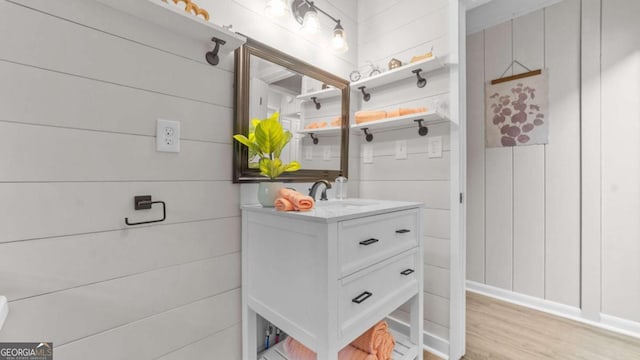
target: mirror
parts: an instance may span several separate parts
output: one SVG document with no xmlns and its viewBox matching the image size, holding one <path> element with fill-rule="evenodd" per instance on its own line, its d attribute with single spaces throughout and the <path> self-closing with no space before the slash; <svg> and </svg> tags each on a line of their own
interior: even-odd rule
<svg viewBox="0 0 640 360">
<path fill-rule="evenodd" d="M 253 119 L 265 119 L 277 111 L 280 115 L 280 123 L 294 135 L 281 154 L 282 162 L 298 161 L 301 165 L 301 169 L 292 173 L 285 173 L 277 180 L 282 181 L 310 182 L 320 179 L 332 180 L 340 175 L 347 176 L 348 164 L 349 82 L 334 75 L 251 39 L 235 52 L 235 115 L 234 134 L 248 135 L 253 129 Z M 233 183 L 259 182 L 267 180 L 259 172 L 255 156 L 249 152 L 247 148 L 234 141 L 233 161 L 234 167 Z"/>
</svg>

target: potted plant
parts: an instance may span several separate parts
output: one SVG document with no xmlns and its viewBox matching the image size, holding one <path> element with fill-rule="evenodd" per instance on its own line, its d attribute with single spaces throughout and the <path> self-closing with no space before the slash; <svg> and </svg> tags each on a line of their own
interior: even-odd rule
<svg viewBox="0 0 640 360">
<path fill-rule="evenodd" d="M 247 136 L 240 134 L 233 135 L 233 138 L 240 143 L 248 148 L 251 158 L 258 158 L 258 166 L 261 175 L 267 177 L 269 181 L 259 182 L 258 195 L 258 199 L 261 204 L 266 207 L 273 207 L 275 199 L 280 188 L 284 187 L 283 183 L 275 182 L 279 176 L 285 172 L 293 172 L 300 169 L 300 164 L 296 161 L 285 164 L 281 161 L 280 156 L 283 149 L 289 142 L 292 136 L 291 132 L 283 128 L 279 121 L 279 113 L 275 112 L 272 116 L 262 120 L 252 120 L 252 125 L 256 129 Z"/>
</svg>

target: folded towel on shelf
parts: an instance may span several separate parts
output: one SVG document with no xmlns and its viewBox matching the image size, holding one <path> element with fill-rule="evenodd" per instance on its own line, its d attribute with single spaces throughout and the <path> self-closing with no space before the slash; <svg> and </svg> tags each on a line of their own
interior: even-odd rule
<svg viewBox="0 0 640 360">
<path fill-rule="evenodd" d="M 374 121 L 384 119 L 388 116 L 386 111 L 359 111 L 355 113 L 355 122 L 358 124 Z"/>
<path fill-rule="evenodd" d="M 390 360 L 392 357 L 393 350 L 395 346 L 395 340 L 388 330 L 388 325 L 385 321 L 381 321 L 375 325 L 351 343 L 351 345 L 361 350 L 376 356 L 378 360 Z"/>
<path fill-rule="evenodd" d="M 340 127 L 342 122 L 341 120 L 341 116 L 336 116 L 330 123 L 331 126 L 334 127 Z"/>
<path fill-rule="evenodd" d="M 428 109 L 425 107 L 421 107 L 417 108 L 398 108 L 399 116 L 403 116 L 412 114 L 419 113 L 427 112 Z"/>
<path fill-rule="evenodd" d="M 323 122 L 317 121 L 319 122 L 313 122 L 305 126 L 305 129 L 315 129 L 324 128 L 328 126 L 327 123 L 328 122 L 322 121 Z"/>
<path fill-rule="evenodd" d="M 295 210 L 295 207 L 292 202 L 291 202 L 287 199 L 280 197 L 278 197 L 274 202 L 274 207 L 279 211 L 291 211 Z"/>
<path fill-rule="evenodd" d="M 285 340 L 284 349 L 287 355 L 290 360 L 317 360 L 317 354 L 303 345 L 291 337 L 289 337 Z M 379 360 L 376 356 L 363 351 L 353 346 L 348 345 L 339 352 L 338 357 L 339 360 Z"/>
<path fill-rule="evenodd" d="M 281 188 L 278 193 L 278 197 L 275 201 L 274 206 L 278 207 L 278 198 L 284 199 L 290 202 L 293 206 L 292 210 L 301 211 L 307 211 L 312 209 L 314 205 L 314 201 L 312 197 L 302 194 L 294 190 L 286 188 Z M 284 209 L 286 208 L 286 203 L 283 208 Z M 283 211 L 288 211 L 290 210 L 283 210 L 277 209 Z"/>
</svg>

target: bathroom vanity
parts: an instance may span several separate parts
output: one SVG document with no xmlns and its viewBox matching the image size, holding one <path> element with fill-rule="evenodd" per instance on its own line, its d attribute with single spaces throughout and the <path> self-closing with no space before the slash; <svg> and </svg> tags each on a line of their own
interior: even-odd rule
<svg viewBox="0 0 640 360">
<path fill-rule="evenodd" d="M 408 336 L 393 331 L 396 342 L 393 360 L 422 359 L 423 305 L 421 225 L 421 204 L 417 203 L 359 199 L 319 201 L 314 210 L 307 212 L 278 212 L 273 209 L 256 206 L 243 206 L 242 265 L 243 360 L 282 360 L 287 358 L 280 344 L 257 356 L 257 314 L 264 318 L 318 354 L 318 360 L 337 360 L 339 350 L 404 304 L 410 313 L 410 330 Z"/>
</svg>

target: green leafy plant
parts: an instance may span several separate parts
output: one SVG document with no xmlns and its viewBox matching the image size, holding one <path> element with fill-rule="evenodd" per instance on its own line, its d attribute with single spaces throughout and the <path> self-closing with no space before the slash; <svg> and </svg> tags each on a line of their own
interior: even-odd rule
<svg viewBox="0 0 640 360">
<path fill-rule="evenodd" d="M 284 148 L 289 142 L 292 136 L 291 132 L 284 130 L 279 121 L 279 113 L 275 112 L 271 117 L 261 120 L 252 119 L 252 126 L 256 129 L 247 136 L 240 134 L 233 135 L 233 139 L 248 147 L 250 158 L 259 157 L 259 166 L 260 174 L 273 180 L 277 178 L 284 172 L 293 172 L 300 169 L 300 163 L 293 161 L 287 164 L 283 164 L 280 158 L 281 153 Z"/>
</svg>

